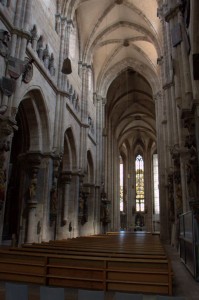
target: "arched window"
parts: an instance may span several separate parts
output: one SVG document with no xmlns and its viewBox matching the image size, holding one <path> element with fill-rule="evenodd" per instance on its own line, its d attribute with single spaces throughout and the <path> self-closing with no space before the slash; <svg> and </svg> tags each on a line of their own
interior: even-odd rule
<svg viewBox="0 0 199 300">
<path fill-rule="evenodd" d="M 159 155 L 155 154 L 153 156 L 153 189 L 154 195 L 153 193 L 154 203 L 154 214 L 159 214 L 160 212 L 159 195 L 159 189 L 158 172 L 158 156 Z"/>
<path fill-rule="evenodd" d="M 120 156 L 120 210 L 122 213 L 124 208 L 123 205 L 124 207 L 123 203 L 124 199 L 123 198 L 123 168 L 124 168 L 122 159 Z"/>
<path fill-rule="evenodd" d="M 143 159 L 141 155 L 137 155 L 135 162 L 136 181 L 136 211 L 139 212 L 143 212 L 145 208 L 145 201 L 144 196 L 145 198 L 144 191 L 144 163 Z"/>
</svg>

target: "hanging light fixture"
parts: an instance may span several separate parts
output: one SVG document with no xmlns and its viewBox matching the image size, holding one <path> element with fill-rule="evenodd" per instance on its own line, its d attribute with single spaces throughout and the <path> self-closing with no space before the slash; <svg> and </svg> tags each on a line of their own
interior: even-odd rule
<svg viewBox="0 0 199 300">
<path fill-rule="evenodd" d="M 67 57 L 68 58 L 64 59 L 61 72 L 64 74 L 68 75 L 72 73 L 72 71 L 71 62 L 69 58 Z"/>
<path fill-rule="evenodd" d="M 123 0 L 115 0 L 115 3 L 119 5 L 123 3 Z"/>
</svg>

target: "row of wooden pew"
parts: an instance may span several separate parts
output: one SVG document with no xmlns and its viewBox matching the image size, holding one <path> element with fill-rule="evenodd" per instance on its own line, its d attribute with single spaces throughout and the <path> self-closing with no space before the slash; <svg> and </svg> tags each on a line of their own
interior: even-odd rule
<svg viewBox="0 0 199 300">
<path fill-rule="evenodd" d="M 111 233 L 104 235 L 98 235 L 87 237 L 80 237 L 72 239 L 31 244 L 25 244 L 18 248 L 0 249 L 0 280 L 39 284 L 40 285 L 79 288 L 94 290 L 113 291 L 156 294 L 172 294 L 172 272 L 170 262 L 166 255 L 158 235 L 129 233 Z"/>
</svg>

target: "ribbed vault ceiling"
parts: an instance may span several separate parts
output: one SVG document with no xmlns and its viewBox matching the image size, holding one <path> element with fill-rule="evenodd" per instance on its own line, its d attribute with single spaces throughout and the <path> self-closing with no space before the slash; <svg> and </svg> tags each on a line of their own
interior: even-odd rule
<svg viewBox="0 0 199 300">
<path fill-rule="evenodd" d="M 119 145 L 121 147 L 123 143 L 127 142 L 131 145 L 137 141 L 142 141 L 146 147 L 156 139 L 155 120 L 155 108 L 153 96 L 159 89 L 160 83 L 160 79 L 157 61 L 158 57 L 161 57 L 161 23 L 157 16 L 158 0 L 69 0 L 60 2 L 62 12 L 73 19 L 75 15 L 79 31 L 81 60 L 85 63 L 92 66 L 94 77 L 94 91 L 106 99 L 107 103 L 107 119 L 110 121 Z"/>
</svg>

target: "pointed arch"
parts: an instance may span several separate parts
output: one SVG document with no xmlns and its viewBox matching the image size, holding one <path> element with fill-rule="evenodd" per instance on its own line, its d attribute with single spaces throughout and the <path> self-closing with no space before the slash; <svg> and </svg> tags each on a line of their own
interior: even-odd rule
<svg viewBox="0 0 199 300">
<path fill-rule="evenodd" d="M 77 168 L 77 153 L 75 141 L 73 131 L 71 127 L 70 127 L 65 131 L 64 140 L 64 145 L 63 164 L 63 171 L 75 171 Z"/>
<path fill-rule="evenodd" d="M 111 68 L 105 73 L 102 81 L 98 83 L 97 90 L 100 91 L 103 98 L 106 98 L 107 92 L 109 88 L 110 85 L 117 76 L 125 70 L 129 68 L 131 68 L 135 71 L 142 75 L 149 83 L 153 91 L 153 94 L 156 94 L 157 91 L 160 90 L 161 83 L 160 80 L 155 72 L 145 64 L 144 63 L 140 61 L 141 62 L 136 61 L 131 58 L 127 58 L 119 62 Z"/>
<path fill-rule="evenodd" d="M 21 118 L 22 129 L 23 133 L 23 137 L 26 141 L 26 144 L 29 143 L 29 149 L 25 150 L 34 151 L 39 151 L 43 153 L 50 151 L 52 143 L 50 139 L 50 126 L 49 117 L 47 112 L 47 108 L 45 103 L 45 99 L 40 89 L 36 88 L 29 91 L 24 95 L 19 105 L 18 114 L 19 118 Z"/>
</svg>

